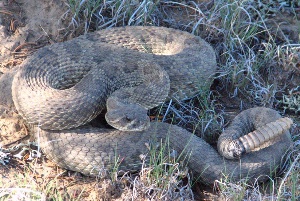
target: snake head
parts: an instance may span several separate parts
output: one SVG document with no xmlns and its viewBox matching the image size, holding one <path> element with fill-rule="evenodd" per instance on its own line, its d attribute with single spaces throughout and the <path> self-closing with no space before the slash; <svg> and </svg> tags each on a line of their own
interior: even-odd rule
<svg viewBox="0 0 300 201">
<path fill-rule="evenodd" d="M 105 118 L 108 124 L 115 128 L 119 130 L 126 131 L 139 131 L 146 130 L 150 125 L 150 119 L 147 114 L 147 110 L 137 104 L 125 104 L 118 102 L 111 101 L 107 102 L 107 112 L 105 116 Z"/>
</svg>

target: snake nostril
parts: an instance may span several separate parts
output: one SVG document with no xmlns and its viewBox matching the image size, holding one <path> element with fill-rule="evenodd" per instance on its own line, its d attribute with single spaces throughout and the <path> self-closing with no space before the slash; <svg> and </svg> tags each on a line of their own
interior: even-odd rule
<svg viewBox="0 0 300 201">
<path fill-rule="evenodd" d="M 132 120 L 133 119 L 127 116 L 125 118 L 126 121 L 131 122 Z"/>
</svg>

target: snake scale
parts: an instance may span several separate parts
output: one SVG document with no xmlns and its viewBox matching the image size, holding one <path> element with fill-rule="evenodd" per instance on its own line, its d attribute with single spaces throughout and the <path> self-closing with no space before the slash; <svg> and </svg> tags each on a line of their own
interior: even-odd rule
<svg viewBox="0 0 300 201">
<path fill-rule="evenodd" d="M 88 175 L 99 176 L 104 172 L 113 168 L 117 158 L 121 159 L 119 169 L 127 171 L 139 170 L 142 164 L 141 156 L 148 152 L 146 144 L 150 142 L 155 143 L 168 142 L 170 149 L 185 156 L 189 153 L 190 158 L 186 162 L 188 166 L 196 176 L 200 176 L 203 181 L 211 184 L 226 172 L 234 179 L 249 177 L 254 178 L 264 174 L 269 175 L 271 170 L 278 165 L 282 156 L 291 143 L 288 130 L 281 135 L 264 143 L 263 147 L 246 154 L 239 160 L 229 160 L 225 159 L 207 143 L 200 138 L 177 126 L 159 122 L 150 122 L 147 110 L 157 106 L 167 99 L 183 100 L 194 96 L 203 87 L 210 86 L 216 70 L 216 60 L 214 51 L 204 40 L 189 33 L 173 29 L 160 27 L 121 27 L 94 32 L 62 43 L 55 44 L 42 48 L 24 62 L 21 69 L 15 75 L 12 84 L 12 95 L 15 106 L 21 116 L 29 123 L 37 126 L 34 134 L 46 156 L 62 167 Z M 236 139 L 264 125 L 280 118 L 279 114 L 274 110 L 265 108 L 255 108 L 244 111 L 235 118 L 232 124 L 221 135 L 221 139 Z M 114 129 L 92 127 L 86 124 L 96 117 L 104 108 L 108 109 L 105 115 L 106 120 Z"/>
</svg>

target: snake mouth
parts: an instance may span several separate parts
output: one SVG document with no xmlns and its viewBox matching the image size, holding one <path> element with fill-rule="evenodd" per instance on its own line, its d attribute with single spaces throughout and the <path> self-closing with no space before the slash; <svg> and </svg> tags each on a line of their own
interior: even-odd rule
<svg viewBox="0 0 300 201">
<path fill-rule="evenodd" d="M 59 68 L 57 69 L 55 73 L 54 72 L 50 78 L 49 76 L 49 81 L 48 79 L 50 85 L 53 89 L 62 90 L 68 89 L 73 87 L 78 83 L 88 74 L 91 69 L 91 68 L 87 66 L 81 67 L 83 66 L 77 67 L 79 66 L 73 66 L 70 68 L 65 68 L 67 67 Z"/>
</svg>

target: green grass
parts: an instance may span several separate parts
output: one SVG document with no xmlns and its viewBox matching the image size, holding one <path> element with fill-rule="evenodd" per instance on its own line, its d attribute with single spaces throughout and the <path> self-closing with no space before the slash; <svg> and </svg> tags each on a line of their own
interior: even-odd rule
<svg viewBox="0 0 300 201">
<path fill-rule="evenodd" d="M 144 161 L 143 166 L 138 176 L 131 182 L 133 186 L 133 191 L 141 192 L 143 194 L 150 200 L 154 199 L 165 200 L 174 200 L 179 197 L 183 199 L 193 199 L 193 194 L 191 188 L 192 181 L 191 181 L 189 176 L 187 167 L 181 162 L 177 161 L 176 156 L 181 154 L 170 150 L 168 144 L 167 139 L 166 142 L 158 144 L 153 144 L 151 143 L 147 145 L 149 150 L 149 161 Z M 187 179 L 187 181 L 183 181 L 183 177 Z M 133 196 L 132 199 L 139 199 Z"/>
<path fill-rule="evenodd" d="M 68 0 L 67 4 L 69 8 L 65 15 L 71 15 L 71 20 L 69 25 L 75 29 L 84 29 L 84 32 L 88 32 L 92 29 L 100 29 L 105 27 L 109 27 L 119 25 L 143 25 L 152 23 L 156 24 L 155 20 L 155 16 L 151 15 L 157 11 L 157 6 L 160 1 L 145 0 L 140 2 L 141 1 L 119 0 L 115 1 L 93 0 Z"/>
</svg>

